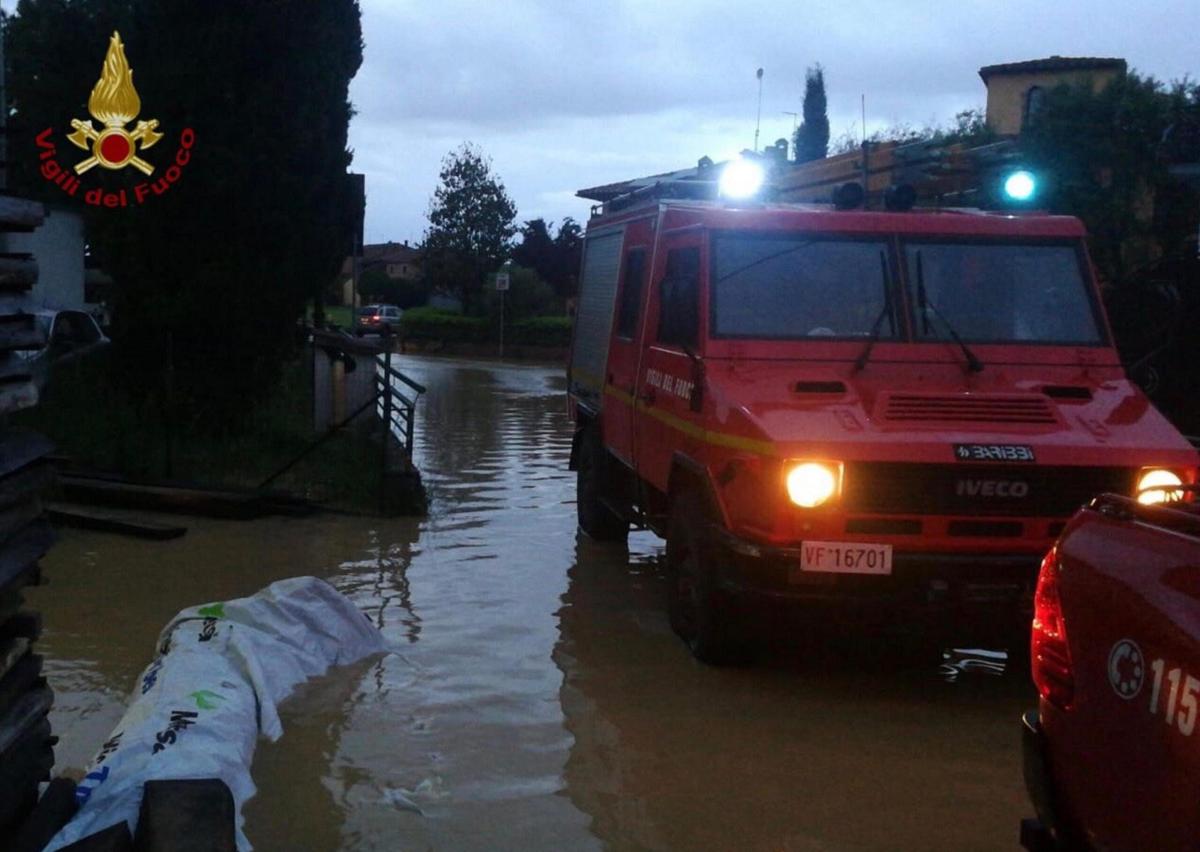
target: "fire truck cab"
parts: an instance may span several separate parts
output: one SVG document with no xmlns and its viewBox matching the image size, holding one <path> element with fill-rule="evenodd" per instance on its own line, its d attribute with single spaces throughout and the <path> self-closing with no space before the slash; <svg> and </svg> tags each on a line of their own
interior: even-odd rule
<svg viewBox="0 0 1200 852">
<path fill-rule="evenodd" d="M 756 600 L 811 604 L 815 618 L 834 611 L 874 612 L 886 621 L 928 625 L 951 618 L 996 625 L 1028 646 L 1028 607 L 1040 560 L 1076 509 L 1101 491 L 1135 495 L 1142 488 L 1195 481 L 1198 454 L 1126 377 L 1114 346 L 1078 220 L 1068 217 L 959 210 L 887 212 L 816 205 L 649 199 L 598 211 L 588 224 L 568 378 L 569 404 L 576 426 L 570 466 L 578 472 L 578 525 L 595 540 L 624 540 L 632 524 L 665 537 L 671 625 L 699 659 L 716 664 L 740 658 Z"/>
</svg>

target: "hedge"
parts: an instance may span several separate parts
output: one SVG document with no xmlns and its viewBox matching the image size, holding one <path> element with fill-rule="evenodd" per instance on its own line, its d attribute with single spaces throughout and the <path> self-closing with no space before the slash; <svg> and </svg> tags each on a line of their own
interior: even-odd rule
<svg viewBox="0 0 1200 852">
<path fill-rule="evenodd" d="M 407 341 L 439 341 L 445 343 L 469 342 L 480 343 L 498 340 L 498 333 L 493 321 L 486 317 L 467 317 L 438 308 L 423 307 L 406 310 L 400 322 L 400 334 Z M 505 342 L 520 345 L 560 348 L 569 346 L 572 326 L 570 317 L 532 317 L 514 322 L 506 327 Z"/>
<path fill-rule="evenodd" d="M 551 347 L 565 347 L 570 345 L 572 322 L 569 317 L 538 317 L 517 321 L 510 327 L 510 339 L 517 344 Z"/>
<path fill-rule="evenodd" d="M 421 307 L 405 310 L 400 322 L 400 333 L 404 339 L 418 341 L 467 342 L 476 342 L 488 339 L 490 323 L 486 317 L 468 317 L 431 307 Z"/>
</svg>

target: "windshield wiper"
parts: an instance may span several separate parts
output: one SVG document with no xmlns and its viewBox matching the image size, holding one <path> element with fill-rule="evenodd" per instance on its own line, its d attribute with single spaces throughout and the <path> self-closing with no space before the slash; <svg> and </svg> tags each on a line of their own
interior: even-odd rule
<svg viewBox="0 0 1200 852">
<path fill-rule="evenodd" d="M 872 327 L 868 340 L 864 348 L 855 361 L 853 366 L 852 375 L 857 373 L 864 369 L 870 357 L 871 353 L 881 334 L 883 320 L 887 317 L 893 333 L 895 332 L 895 322 L 892 308 L 890 279 L 885 251 L 880 250 L 879 254 L 881 266 L 884 295 L 884 304 Z"/>
<path fill-rule="evenodd" d="M 927 313 L 927 309 L 931 311 L 940 319 L 953 340 L 960 348 L 967 362 L 967 367 L 970 372 L 980 372 L 984 369 L 984 365 L 960 337 L 948 320 L 927 297 L 924 281 L 922 253 L 918 250 L 916 256 L 916 277 L 918 310 L 921 315 L 923 334 L 928 336 L 930 329 Z"/>
<path fill-rule="evenodd" d="M 798 242 L 794 245 L 782 250 L 775 252 L 756 259 L 717 278 L 713 283 L 719 283 L 744 272 L 754 267 L 805 248 L 816 241 L 813 239 L 807 239 Z"/>
</svg>

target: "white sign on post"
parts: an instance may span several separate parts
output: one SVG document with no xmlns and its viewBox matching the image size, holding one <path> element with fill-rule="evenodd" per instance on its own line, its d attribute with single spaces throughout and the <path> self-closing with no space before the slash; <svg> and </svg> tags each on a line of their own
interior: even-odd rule
<svg viewBox="0 0 1200 852">
<path fill-rule="evenodd" d="M 498 273 L 496 277 L 495 284 L 496 290 L 502 292 L 509 290 L 510 281 L 510 277 L 508 273 Z"/>
</svg>

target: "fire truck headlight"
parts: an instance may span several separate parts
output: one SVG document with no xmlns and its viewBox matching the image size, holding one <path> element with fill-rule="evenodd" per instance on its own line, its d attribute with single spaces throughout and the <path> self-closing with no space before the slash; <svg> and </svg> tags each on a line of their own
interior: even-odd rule
<svg viewBox="0 0 1200 852">
<path fill-rule="evenodd" d="M 1182 501 L 1184 492 L 1180 490 L 1171 490 L 1171 486 L 1177 486 L 1182 485 L 1182 480 L 1179 475 L 1169 470 L 1154 468 L 1145 469 L 1140 473 L 1137 485 L 1137 499 L 1139 503 L 1148 505 Z"/>
<path fill-rule="evenodd" d="M 749 160 L 738 158 L 729 162 L 722 171 L 719 181 L 719 192 L 721 197 L 733 199 L 745 199 L 756 195 L 761 189 L 765 181 L 765 172 L 762 166 Z"/>
<path fill-rule="evenodd" d="M 841 489 L 842 471 L 842 464 L 825 462 L 801 462 L 791 467 L 786 474 L 786 484 L 789 497 L 794 504 L 806 508 L 813 508 L 824 504 L 839 494 Z"/>
</svg>

